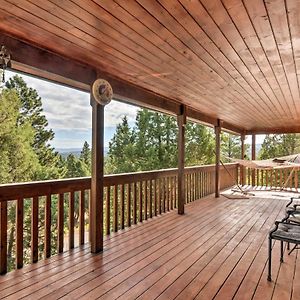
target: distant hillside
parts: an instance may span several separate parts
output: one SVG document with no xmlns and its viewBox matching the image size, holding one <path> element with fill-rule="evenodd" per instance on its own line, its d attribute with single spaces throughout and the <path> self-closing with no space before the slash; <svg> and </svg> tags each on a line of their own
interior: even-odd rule
<svg viewBox="0 0 300 300">
<path fill-rule="evenodd" d="M 81 152 L 81 148 L 57 148 L 55 149 L 62 157 L 66 158 L 69 154 L 73 154 L 74 156 L 79 157 Z M 108 152 L 108 147 L 104 147 L 104 156 L 106 156 Z"/>
</svg>

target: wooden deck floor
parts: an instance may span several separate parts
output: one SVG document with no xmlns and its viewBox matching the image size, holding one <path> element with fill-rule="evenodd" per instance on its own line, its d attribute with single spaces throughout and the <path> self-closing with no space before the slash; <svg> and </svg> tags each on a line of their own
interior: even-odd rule
<svg viewBox="0 0 300 300">
<path fill-rule="evenodd" d="M 272 284 L 266 280 L 267 246 L 267 235 L 275 220 L 282 217 L 288 197 L 274 197 L 272 192 L 264 192 L 253 198 L 232 200 L 222 197 L 218 199 L 208 197 L 186 206 L 186 215 L 178 216 L 175 211 L 148 221 L 107 238 L 104 253 L 97 255 L 90 254 L 88 248 L 75 250 L 0 277 L 0 298 L 15 299 L 23 298 L 28 299 L 56 299 L 61 297 L 65 299 L 113 299 L 117 298 L 124 299 L 223 299 L 300 299 L 300 261 L 297 250 L 289 256 L 285 253 L 285 263 L 279 264 L 279 243 L 274 246 L 273 257 Z"/>
</svg>

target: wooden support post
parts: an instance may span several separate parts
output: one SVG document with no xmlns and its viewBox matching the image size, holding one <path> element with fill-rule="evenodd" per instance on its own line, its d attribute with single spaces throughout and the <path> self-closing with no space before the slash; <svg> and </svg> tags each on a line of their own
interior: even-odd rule
<svg viewBox="0 0 300 300">
<path fill-rule="evenodd" d="M 91 188 L 90 211 L 90 221 L 91 253 L 97 253 L 103 250 L 103 177 L 104 137 L 104 106 L 97 103 L 93 97 L 91 92 L 92 118 L 92 167 Z"/>
<path fill-rule="evenodd" d="M 215 171 L 215 196 L 216 198 L 220 197 L 220 145 L 221 127 L 221 122 L 222 121 L 218 120 L 218 124 L 219 125 L 215 126 L 215 135 L 216 147 L 215 152 L 216 156 Z"/>
<path fill-rule="evenodd" d="M 180 114 L 177 116 L 178 128 L 178 188 L 178 214 L 184 214 L 185 192 L 184 174 L 185 154 L 185 136 L 186 114 L 186 110 L 184 105 L 182 105 Z"/>
<path fill-rule="evenodd" d="M 7 271 L 7 222 L 7 218 L 8 220 L 7 213 L 7 203 L 7 201 L 0 202 L 0 275 L 5 274 Z"/>
<path fill-rule="evenodd" d="M 252 149 L 251 154 L 252 152 L 251 159 L 254 160 L 256 159 L 256 135 L 254 134 L 252 134 Z M 255 184 L 255 171 L 253 168 L 252 172 L 252 176 L 251 181 L 252 186 L 256 185 Z"/>
<path fill-rule="evenodd" d="M 246 180 L 246 170 L 244 166 L 240 166 L 240 183 L 241 185 L 245 185 L 246 181 L 245 178 Z M 243 133 L 241 136 L 241 159 L 244 160 L 245 156 L 245 136 Z"/>
</svg>

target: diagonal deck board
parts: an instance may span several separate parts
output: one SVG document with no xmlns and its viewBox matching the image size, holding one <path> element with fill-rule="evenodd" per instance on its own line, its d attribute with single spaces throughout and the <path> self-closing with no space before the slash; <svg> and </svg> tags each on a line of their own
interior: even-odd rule
<svg viewBox="0 0 300 300">
<path fill-rule="evenodd" d="M 105 243 L 105 251 L 101 254 L 91 255 L 87 246 L 63 254 L 0 277 L 0 299 L 38 299 L 42 298 L 49 299 L 114 299 L 118 297 L 122 299 L 213 299 L 297 299 L 299 291 L 300 267 L 298 250 L 289 256 L 285 253 L 283 265 L 279 263 L 279 244 L 275 244 L 272 272 L 274 282 L 270 283 L 266 281 L 267 251 L 267 235 L 275 220 L 283 217 L 288 197 L 272 197 L 272 192 L 258 191 L 254 198 L 233 200 L 222 197 L 218 200 L 211 196 L 187 205 L 185 216 L 178 216 L 175 211 L 137 225 L 106 238 Z"/>
</svg>

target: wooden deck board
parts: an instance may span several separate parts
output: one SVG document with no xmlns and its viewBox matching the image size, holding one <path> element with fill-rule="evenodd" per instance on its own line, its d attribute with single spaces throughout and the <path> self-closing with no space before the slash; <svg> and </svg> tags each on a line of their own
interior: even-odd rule
<svg viewBox="0 0 300 300">
<path fill-rule="evenodd" d="M 275 243 L 273 252 L 272 283 L 266 281 L 267 255 L 267 235 L 275 220 L 284 216 L 284 207 L 289 197 L 272 197 L 273 192 L 257 191 L 254 198 L 233 200 L 222 197 L 216 200 L 213 195 L 186 205 L 186 215 L 178 216 L 175 211 L 134 226 L 105 238 L 105 250 L 102 254 L 90 255 L 88 246 L 76 249 L 0 277 L 0 299 L 7 299 L 59 299 L 117 299 L 192 299 L 299 299 L 300 264 L 298 250 L 294 251 L 289 257 L 285 251 L 283 264 L 279 264 L 279 243 Z"/>
</svg>

